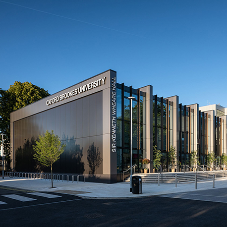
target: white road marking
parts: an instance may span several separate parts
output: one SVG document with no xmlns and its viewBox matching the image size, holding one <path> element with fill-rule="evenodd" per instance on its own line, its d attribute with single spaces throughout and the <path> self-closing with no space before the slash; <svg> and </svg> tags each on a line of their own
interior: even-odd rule
<svg viewBox="0 0 227 227">
<path fill-rule="evenodd" d="M 9 194 L 7 195 L 2 195 L 2 196 L 12 199 L 24 202 L 38 200 L 36 199 L 27 197 L 14 194 Z"/>
<path fill-rule="evenodd" d="M 7 210 L 12 210 L 24 208 L 35 207 L 36 206 L 49 205 L 58 203 L 67 202 L 72 202 L 76 200 L 82 200 L 80 199 L 73 199 L 75 200 L 71 200 L 61 201 L 49 203 L 37 204 L 26 206 L 16 207 L 8 208 L 0 209 L 0 211 Z"/>
<path fill-rule="evenodd" d="M 62 197 L 62 196 L 51 194 L 37 192 L 34 192 L 30 193 L 26 193 L 29 194 L 42 197 L 49 198 L 57 198 Z"/>
<path fill-rule="evenodd" d="M 0 205 L 3 204 L 7 204 L 7 203 L 0 201 Z"/>
</svg>

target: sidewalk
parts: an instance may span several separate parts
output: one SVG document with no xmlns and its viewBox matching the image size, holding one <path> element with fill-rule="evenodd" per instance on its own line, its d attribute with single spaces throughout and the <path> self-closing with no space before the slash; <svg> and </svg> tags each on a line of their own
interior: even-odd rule
<svg viewBox="0 0 227 227">
<path fill-rule="evenodd" d="M 195 183 L 179 184 L 175 188 L 175 184 L 160 184 L 160 187 L 156 184 L 150 183 L 142 183 L 142 194 L 132 194 L 130 191 L 130 182 L 121 182 L 113 184 L 109 184 L 88 182 L 76 182 L 58 181 L 54 180 L 54 188 L 50 188 L 51 186 L 51 181 L 49 180 L 34 179 L 14 178 L 5 177 L 4 180 L 0 178 L 0 186 L 7 186 L 21 189 L 39 191 L 63 193 L 76 195 L 85 198 L 136 198 L 148 196 L 160 195 L 173 193 L 213 189 L 213 181 L 205 182 L 199 182 L 195 190 Z M 215 180 L 215 188 L 227 188 L 227 178 L 220 178 Z"/>
</svg>

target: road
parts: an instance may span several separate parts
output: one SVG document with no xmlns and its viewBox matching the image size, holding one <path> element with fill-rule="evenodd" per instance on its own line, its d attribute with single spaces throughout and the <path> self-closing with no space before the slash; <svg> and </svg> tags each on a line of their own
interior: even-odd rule
<svg viewBox="0 0 227 227">
<path fill-rule="evenodd" d="M 226 226 L 227 217 L 226 213 L 227 207 L 227 200 L 225 196 L 227 193 L 227 189 L 214 189 L 210 190 L 185 193 L 178 193 L 161 196 L 157 196 L 135 199 L 85 199 L 72 195 L 57 193 L 40 193 L 33 191 L 19 189 L 0 186 L 0 220 L 1 226 L 24 226 L 37 226 L 41 227 L 48 226 L 111 226 L 161 226 L 165 227 L 174 226 L 191 226 L 207 227 L 220 225 L 221 226 Z"/>
</svg>

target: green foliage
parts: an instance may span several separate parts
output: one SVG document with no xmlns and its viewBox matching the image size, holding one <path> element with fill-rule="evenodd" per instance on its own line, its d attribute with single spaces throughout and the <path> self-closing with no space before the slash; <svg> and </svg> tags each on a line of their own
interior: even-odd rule
<svg viewBox="0 0 227 227">
<path fill-rule="evenodd" d="M 26 82 L 22 83 L 17 81 L 12 85 L 11 84 L 9 90 L 4 90 L 0 89 L 0 132 L 5 134 L 4 152 L 6 156 L 6 159 L 9 164 L 10 158 L 10 114 L 11 112 L 23 107 L 45 97 L 49 95 L 48 91 L 44 90 L 44 89 L 32 84 L 33 83 Z"/>
<path fill-rule="evenodd" d="M 196 168 L 196 167 L 198 163 L 197 151 L 192 151 L 190 154 L 190 163 L 192 167 Z"/>
<path fill-rule="evenodd" d="M 221 157 L 221 164 L 226 166 L 227 164 L 227 155 L 223 153 Z"/>
<path fill-rule="evenodd" d="M 52 189 L 53 187 L 53 180 L 52 167 L 53 163 L 57 161 L 60 157 L 60 155 L 64 152 L 65 144 L 61 144 L 61 142 L 58 136 L 53 133 L 53 129 L 51 132 L 51 133 L 47 130 L 44 136 L 40 135 L 38 141 L 34 141 L 36 142 L 36 145 L 33 145 L 33 149 L 35 150 L 34 159 L 39 160 L 37 161 L 41 163 L 40 164 L 48 167 L 51 166 L 51 179 Z"/>
<path fill-rule="evenodd" d="M 215 156 L 214 152 L 210 152 L 207 156 L 207 164 L 209 167 L 213 167 L 213 165 L 216 159 Z"/>
<path fill-rule="evenodd" d="M 13 84 L 15 85 L 10 85 L 10 87 L 8 90 L 9 93 L 11 93 L 14 104 L 13 109 L 14 111 L 18 109 L 28 105 L 41 99 L 49 95 L 48 91 L 44 90 L 44 89 L 32 84 L 33 83 L 26 82 L 22 83 L 17 81 Z"/>
<path fill-rule="evenodd" d="M 35 141 L 37 145 L 33 145 L 33 149 L 35 150 L 34 159 L 38 160 L 39 163 L 43 165 L 48 167 L 50 166 L 60 158 L 60 156 L 64 151 L 65 145 L 61 144 L 61 142 L 58 136 L 53 133 L 53 129 L 51 132 L 51 133 L 47 130 L 44 136 L 42 135 L 39 136 L 39 140 Z"/>
<path fill-rule="evenodd" d="M 9 168 L 10 158 L 9 153 L 10 155 L 10 112 L 14 111 L 13 110 L 12 99 L 10 93 L 1 89 L 0 90 L 0 133 L 1 133 L 5 134 L 4 139 L 4 148 L 5 160 L 6 160 L 8 164 L 7 168 Z"/>
<path fill-rule="evenodd" d="M 170 151 L 168 153 L 169 162 L 172 167 L 174 167 L 174 165 L 176 158 L 176 154 L 175 149 L 172 145 L 170 148 Z"/>
<path fill-rule="evenodd" d="M 160 150 L 158 150 L 156 145 L 154 146 L 153 147 L 153 165 L 156 170 L 158 170 L 160 168 L 162 155 Z"/>
</svg>

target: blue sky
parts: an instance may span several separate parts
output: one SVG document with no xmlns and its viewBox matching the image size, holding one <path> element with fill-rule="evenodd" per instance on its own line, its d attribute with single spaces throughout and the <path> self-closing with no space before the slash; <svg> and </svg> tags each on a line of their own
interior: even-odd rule
<svg viewBox="0 0 227 227">
<path fill-rule="evenodd" d="M 226 91 L 227 77 L 227 0 L 221 0 L 91 0 L 0 0 L 0 87 L 5 90 L 16 81 L 28 81 L 47 90 L 52 94 L 109 69 L 117 71 L 117 82 L 136 88 L 151 84 L 154 88 L 154 94 L 165 97 L 179 95 L 181 103 L 186 104 L 198 103 L 201 107 L 208 104 L 220 104 L 227 107 Z"/>
</svg>

